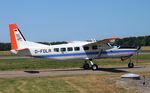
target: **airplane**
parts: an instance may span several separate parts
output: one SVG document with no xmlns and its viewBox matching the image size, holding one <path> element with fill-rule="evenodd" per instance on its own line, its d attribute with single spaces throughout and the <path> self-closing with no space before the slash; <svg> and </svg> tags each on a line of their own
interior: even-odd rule
<svg viewBox="0 0 150 93">
<path fill-rule="evenodd" d="M 93 62 L 94 59 L 111 58 L 121 58 L 122 61 L 129 59 L 128 68 L 132 68 L 134 67 L 134 63 L 131 61 L 131 57 L 139 51 L 141 47 L 133 48 L 121 48 L 120 46 L 112 45 L 111 42 L 112 41 L 120 38 L 115 37 L 111 38 L 107 38 L 102 40 L 80 41 L 75 41 L 66 43 L 68 44 L 52 45 L 47 45 L 29 41 L 27 41 L 16 24 L 9 24 L 10 37 L 11 45 L 11 50 L 10 50 L 13 54 L 27 56 L 37 58 L 45 58 L 61 60 L 77 59 L 84 60 L 83 68 L 86 70 L 87 69 L 97 70 L 98 69 L 98 65 Z"/>
</svg>

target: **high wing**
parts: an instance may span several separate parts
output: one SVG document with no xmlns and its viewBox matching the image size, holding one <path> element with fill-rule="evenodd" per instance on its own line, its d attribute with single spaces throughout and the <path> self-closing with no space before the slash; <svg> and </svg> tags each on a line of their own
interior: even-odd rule
<svg viewBox="0 0 150 93">
<path fill-rule="evenodd" d="M 112 42 L 116 42 L 114 41 L 121 38 L 116 37 L 112 37 L 110 38 L 106 38 L 102 40 L 100 40 L 93 42 L 89 43 L 83 46 L 91 46 L 98 45 L 98 49 L 102 50 L 111 49 L 113 47 L 110 45 Z"/>
<path fill-rule="evenodd" d="M 93 46 L 98 45 L 98 48 L 101 49 L 105 50 L 108 49 L 113 48 L 109 45 L 110 41 L 108 40 L 97 40 L 99 41 L 92 42 L 84 45 L 83 47 L 88 46 Z"/>
</svg>

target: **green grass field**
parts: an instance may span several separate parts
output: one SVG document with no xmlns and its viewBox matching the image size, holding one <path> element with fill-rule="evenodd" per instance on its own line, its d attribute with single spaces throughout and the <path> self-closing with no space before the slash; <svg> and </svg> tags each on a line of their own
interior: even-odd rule
<svg viewBox="0 0 150 93">
<path fill-rule="evenodd" d="M 9 52 L 11 51 L 0 51 L 0 56 L 14 56 Z"/>
<path fill-rule="evenodd" d="M 21 70 L 28 69 L 39 69 L 56 68 L 68 68 L 77 67 L 81 67 L 84 61 L 85 60 L 66 60 L 62 61 L 56 60 L 45 59 L 37 58 L 28 58 L 26 59 L 0 59 L 0 70 L 19 70 L 23 69 Z M 123 62 L 119 59 L 97 59 L 99 60 L 94 60 L 94 63 L 97 63 L 100 67 L 103 66 L 109 66 L 116 65 L 127 66 L 128 61 Z M 134 61 L 136 65 L 139 65 L 150 64 L 150 55 L 146 54 L 140 54 L 138 57 L 138 63 L 136 59 L 137 58 L 136 55 L 133 59 L 133 63 Z"/>
</svg>

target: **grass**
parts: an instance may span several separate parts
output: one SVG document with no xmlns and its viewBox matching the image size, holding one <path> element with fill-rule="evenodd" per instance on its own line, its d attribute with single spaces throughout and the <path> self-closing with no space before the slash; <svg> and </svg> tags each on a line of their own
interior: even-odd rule
<svg viewBox="0 0 150 93">
<path fill-rule="evenodd" d="M 138 93 L 136 90 L 132 89 L 129 88 L 122 85 L 117 85 L 115 81 L 109 80 L 111 79 L 109 78 L 121 76 L 118 74 L 113 73 L 111 74 L 107 74 L 87 75 L 70 76 L 62 77 L 40 77 L 20 78 L 0 78 L 0 93 Z M 27 59 L 0 59 L 0 70 L 16 70 L 33 69 L 37 69 L 56 68 L 64 68 L 79 67 L 82 65 L 83 61 L 77 60 L 62 61 L 45 59 L 31 58 Z M 127 66 L 127 61 L 123 62 L 120 61 L 120 59 L 97 59 L 99 60 L 94 60 L 100 67 L 103 66 L 116 66 L 120 65 L 123 66 Z M 134 62 L 137 64 L 135 65 L 150 65 L 150 55 L 146 54 L 141 54 L 137 57 L 139 58 L 138 62 L 136 62 L 136 55 L 133 59 Z M 141 73 L 144 74 L 148 74 L 146 73 Z"/>
<path fill-rule="evenodd" d="M 39 69 L 56 68 L 70 68 L 81 67 L 84 61 L 85 60 L 66 60 L 62 61 L 56 60 L 45 59 L 37 58 L 30 58 L 26 59 L 0 59 L 0 70 L 16 70 L 33 69 Z M 112 65 L 117 66 L 115 65 L 122 66 L 127 66 L 128 61 L 123 62 L 122 63 L 120 59 L 97 59 L 99 60 L 94 60 L 94 63 L 96 63 L 100 66 L 102 67 L 103 66 L 114 66 Z M 133 59 L 133 63 L 134 61 L 136 65 L 139 65 L 150 64 L 150 55 L 146 54 L 140 54 L 138 57 L 138 63 L 135 56 Z"/>
<path fill-rule="evenodd" d="M 127 89 L 126 87 L 117 86 L 114 81 L 109 80 L 108 78 L 113 77 L 112 75 L 82 75 L 80 76 L 76 76 L 58 77 L 41 77 L 23 78 L 19 78 L 5 79 L 1 78 L 0 81 L 0 93 L 137 93 L 136 90 L 131 89 Z"/>
<path fill-rule="evenodd" d="M 2 84 L 0 84 L 0 93 L 68 93 L 72 92 L 73 93 L 77 93 L 77 90 L 74 89 L 70 86 L 66 84 L 66 82 L 60 79 L 46 78 L 17 78 L 13 79 L 0 79 L 0 83 L 4 83 Z"/>
<path fill-rule="evenodd" d="M 28 59 L 1 59 L 0 62 L 0 70 L 10 70 L 25 69 L 35 69 L 50 68 L 63 68 L 76 67 L 80 67 L 82 65 L 80 61 L 75 62 L 77 61 L 72 62 L 74 61 L 64 61 L 54 60 L 46 59 L 34 58 L 30 58 Z"/>
<path fill-rule="evenodd" d="M 11 51 L 0 51 L 0 56 L 11 56 L 13 55 L 9 52 Z"/>
<path fill-rule="evenodd" d="M 150 46 L 142 46 L 142 50 L 150 50 Z"/>
<path fill-rule="evenodd" d="M 141 54 L 138 56 L 134 56 L 135 60 L 137 58 L 141 60 L 150 60 L 150 54 Z"/>
</svg>

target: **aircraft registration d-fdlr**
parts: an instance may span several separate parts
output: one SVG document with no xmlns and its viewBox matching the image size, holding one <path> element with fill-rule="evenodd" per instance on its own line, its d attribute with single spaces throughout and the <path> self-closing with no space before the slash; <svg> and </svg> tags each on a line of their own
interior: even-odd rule
<svg viewBox="0 0 150 93">
<path fill-rule="evenodd" d="M 26 40 L 19 29 L 16 24 L 10 24 L 9 27 L 10 32 L 11 48 L 11 52 L 14 54 L 26 56 L 29 56 L 37 58 L 42 58 L 57 59 L 61 60 L 70 59 L 80 59 L 85 60 L 85 64 L 84 62 L 83 67 L 84 69 L 88 69 L 91 68 L 92 70 L 96 70 L 98 69 L 98 65 L 93 63 L 93 59 L 110 58 L 121 58 L 122 61 L 130 58 L 139 51 L 140 47 L 136 48 L 122 48 L 118 46 L 115 46 L 110 44 L 110 40 L 114 40 L 119 38 L 108 38 L 103 40 L 95 41 L 97 40 L 89 41 L 76 41 L 65 44 L 55 45 L 46 45 L 38 43 L 27 41 Z M 130 59 L 128 65 L 129 68 L 133 68 L 134 66 L 133 62 Z"/>
</svg>

